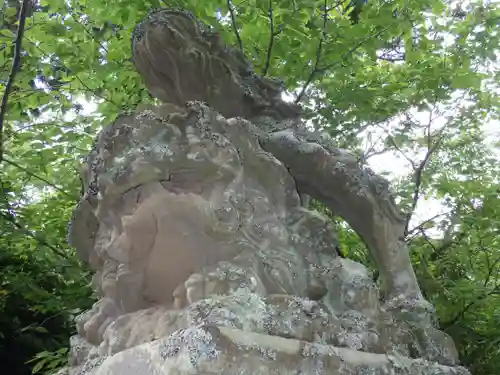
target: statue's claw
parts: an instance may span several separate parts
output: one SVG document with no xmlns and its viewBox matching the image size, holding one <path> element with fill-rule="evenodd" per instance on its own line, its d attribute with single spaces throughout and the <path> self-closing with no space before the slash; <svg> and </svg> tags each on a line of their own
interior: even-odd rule
<svg viewBox="0 0 500 375">
<path fill-rule="evenodd" d="M 245 271 L 226 262 L 222 262 L 215 267 L 210 267 L 202 272 L 193 274 L 181 285 L 176 288 L 173 294 L 175 308 L 183 308 L 198 301 L 214 296 L 228 295 L 235 292 L 240 289 L 245 289 L 251 292 L 258 292 L 260 288 L 257 278 L 249 274 Z"/>
</svg>

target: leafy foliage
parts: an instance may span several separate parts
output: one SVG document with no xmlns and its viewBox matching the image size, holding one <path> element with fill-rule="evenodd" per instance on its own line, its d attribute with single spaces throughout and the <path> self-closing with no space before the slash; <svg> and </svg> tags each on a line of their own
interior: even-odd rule
<svg viewBox="0 0 500 375">
<path fill-rule="evenodd" d="M 113 120 L 122 111 L 152 100 L 132 67 L 129 40 L 134 25 L 151 9 L 163 6 L 186 8 L 219 30 L 225 42 L 243 50 L 257 72 L 283 79 L 292 100 L 300 101 L 308 110 L 307 117 L 313 127 L 329 133 L 340 145 L 360 152 L 362 161 L 371 165 L 388 153 L 400 158 L 406 166 L 391 175 L 400 202 L 408 214 L 407 240 L 425 295 L 436 305 L 443 328 L 454 337 L 464 362 L 475 374 L 500 374 L 500 274 L 500 226 L 498 134 L 485 134 L 485 123 L 491 128 L 499 121 L 499 88 L 498 59 L 500 7 L 497 2 L 473 0 L 465 4 L 447 0 L 340 1 L 332 0 L 173 0 L 166 2 L 155 0 L 45 0 L 33 1 L 1 0 L 0 21 L 0 93 L 12 84 L 3 112 L 3 157 L 0 172 L 1 191 L 0 196 L 0 264 L 3 270 L 0 297 L 1 352 L 12 361 L 13 373 L 25 373 L 24 362 L 41 352 L 29 365 L 33 371 L 50 371 L 61 365 L 67 343 L 71 320 L 76 308 L 84 308 L 91 304 L 88 272 L 76 260 L 65 242 L 66 223 L 80 192 L 76 167 L 102 124 Z M 337 223 L 343 251 L 350 257 L 371 266 L 367 251 L 357 237 L 334 213 L 329 213 Z M 20 58 L 20 67 L 11 78 L 22 2 L 28 5 Z"/>
<path fill-rule="evenodd" d="M 56 194 L 45 197 L 39 201 L 21 205 L 16 204 L 13 198 L 8 204 L 4 199 L 15 195 L 4 186 L 3 192 L 4 196 L 0 211 L 0 267 L 2 276 L 0 290 L 0 361 L 15 374 L 31 374 L 30 369 L 23 364 L 42 351 L 57 351 L 69 344 L 69 336 L 74 330 L 72 320 L 82 309 L 90 307 L 89 272 L 84 270 L 73 258 L 71 252 L 61 239 L 65 237 L 65 223 L 71 210 L 70 201 L 60 200 Z M 58 364 L 52 360 L 47 366 Z"/>
</svg>

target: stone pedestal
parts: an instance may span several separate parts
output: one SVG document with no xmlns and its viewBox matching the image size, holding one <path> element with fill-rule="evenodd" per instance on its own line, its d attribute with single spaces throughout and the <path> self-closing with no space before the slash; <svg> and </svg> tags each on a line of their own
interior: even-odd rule
<svg viewBox="0 0 500 375">
<path fill-rule="evenodd" d="M 420 375 L 469 375 L 468 371 L 461 367 L 449 367 L 426 361 L 388 355 L 369 353 L 327 345 L 315 344 L 297 340 L 247 332 L 223 327 L 209 326 L 200 326 L 178 332 L 172 336 L 137 346 L 105 359 L 99 367 L 89 373 L 93 375 L 156 375 L 163 374 L 182 375 L 207 374 L 270 375 L 381 375 L 397 374 Z"/>
</svg>

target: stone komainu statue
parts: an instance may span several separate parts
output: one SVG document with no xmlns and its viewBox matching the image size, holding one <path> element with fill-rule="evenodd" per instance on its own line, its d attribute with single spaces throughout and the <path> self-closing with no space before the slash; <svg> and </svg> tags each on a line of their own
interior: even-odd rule
<svg viewBox="0 0 500 375">
<path fill-rule="evenodd" d="M 328 139 L 307 131 L 300 119 L 301 108 L 281 100 L 281 88 L 278 83 L 256 75 L 240 53 L 223 45 L 217 35 L 187 12 L 167 9 L 152 13 L 137 26 L 131 39 L 134 62 L 150 92 L 165 104 L 122 115 L 100 132 L 81 170 L 86 192 L 74 212 L 70 228 L 70 241 L 79 256 L 96 271 L 93 281 L 100 297 L 91 310 L 77 318 L 77 334 L 71 340 L 69 366 L 60 373 L 101 375 L 208 374 L 469 374 L 460 366 L 452 339 L 436 328 L 432 306 L 423 299 L 403 241 L 404 221 L 389 192 L 387 181 L 358 166 L 355 156 L 334 147 Z M 376 259 L 382 281 L 381 294 L 364 266 L 336 255 L 337 238 L 327 218 L 312 210 L 299 198 L 298 190 L 323 202 L 347 221 L 361 237 Z"/>
</svg>

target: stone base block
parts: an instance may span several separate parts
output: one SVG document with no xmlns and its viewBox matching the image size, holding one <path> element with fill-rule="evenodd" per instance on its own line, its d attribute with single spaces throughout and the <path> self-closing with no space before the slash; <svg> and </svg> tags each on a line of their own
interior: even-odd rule
<svg viewBox="0 0 500 375">
<path fill-rule="evenodd" d="M 189 375 L 197 374 L 238 375 L 284 375 L 288 374 L 301 375 L 395 375 L 399 374 L 416 375 L 471 375 L 465 368 L 444 366 L 422 360 L 356 351 L 355 350 L 311 343 L 297 340 L 246 332 L 229 328 L 205 325 L 176 332 L 168 337 L 134 347 L 104 359 L 96 358 L 87 362 L 83 367 L 78 369 L 74 374 L 111 375 Z"/>
</svg>

